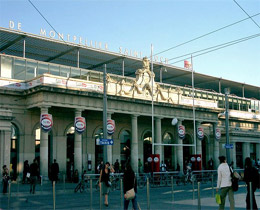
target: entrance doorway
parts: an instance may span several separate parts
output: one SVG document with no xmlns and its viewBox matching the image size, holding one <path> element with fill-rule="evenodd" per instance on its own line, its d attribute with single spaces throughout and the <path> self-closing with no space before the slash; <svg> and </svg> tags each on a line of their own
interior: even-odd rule
<svg viewBox="0 0 260 210">
<path fill-rule="evenodd" d="M 17 176 L 17 170 L 18 154 L 18 129 L 13 123 L 11 126 L 11 146 L 10 163 L 10 175 L 12 180 L 16 180 Z"/>
<path fill-rule="evenodd" d="M 164 163 L 166 164 L 167 168 L 167 170 L 173 170 L 174 168 L 173 169 L 174 159 L 174 154 L 173 156 L 174 147 L 172 146 L 164 146 Z M 163 144 L 173 144 L 174 142 L 173 143 L 173 138 L 171 134 L 167 132 L 163 136 Z"/>
<path fill-rule="evenodd" d="M 147 162 L 148 157 L 152 154 L 152 132 L 150 131 L 148 131 L 144 134 L 143 139 L 143 153 L 144 161 L 143 159 L 144 167 L 144 172 L 148 172 L 146 171 L 149 170 L 148 161 Z"/>
<path fill-rule="evenodd" d="M 97 145 L 97 142 L 100 141 L 98 140 L 103 138 L 103 129 L 99 128 L 101 129 L 96 130 L 98 131 L 96 132 L 94 138 L 95 136 L 95 173 L 98 173 L 97 166 L 101 163 L 99 162 L 103 161 L 103 153 L 104 149 L 102 148 L 105 146 L 101 145 Z"/>
<path fill-rule="evenodd" d="M 189 162 L 192 154 L 192 146 L 183 146 L 183 162 L 184 166 L 183 164 L 184 170 L 186 165 Z M 192 144 L 192 139 L 190 135 L 188 134 L 186 134 L 184 139 L 183 140 L 183 144 Z"/>
<path fill-rule="evenodd" d="M 130 132 L 125 130 L 120 134 L 120 155 L 121 171 L 123 171 L 124 170 L 126 162 L 129 161 L 130 161 L 131 146 L 130 143 Z"/>
<path fill-rule="evenodd" d="M 67 161 L 66 165 L 67 179 L 70 181 L 72 181 L 72 179 L 74 171 L 74 137 L 75 129 L 73 126 L 69 128 L 67 132 Z"/>
</svg>

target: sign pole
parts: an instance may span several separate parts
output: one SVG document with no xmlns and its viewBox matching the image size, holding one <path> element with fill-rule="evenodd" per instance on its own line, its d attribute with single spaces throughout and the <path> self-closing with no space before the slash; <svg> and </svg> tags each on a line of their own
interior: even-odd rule
<svg viewBox="0 0 260 210">
<path fill-rule="evenodd" d="M 106 139 L 107 139 L 107 92 L 106 81 L 106 77 L 107 73 L 106 64 L 104 64 L 103 81 L 103 138 Z M 104 145 L 103 148 L 103 160 L 105 164 L 107 161 L 107 145 Z"/>
<path fill-rule="evenodd" d="M 225 121 L 226 137 L 226 145 L 229 145 L 229 102 L 228 95 L 230 92 L 231 91 L 227 88 L 225 88 Z M 230 164 L 230 148 L 227 148 L 226 146 L 226 153 L 227 159 L 227 163 Z"/>
</svg>

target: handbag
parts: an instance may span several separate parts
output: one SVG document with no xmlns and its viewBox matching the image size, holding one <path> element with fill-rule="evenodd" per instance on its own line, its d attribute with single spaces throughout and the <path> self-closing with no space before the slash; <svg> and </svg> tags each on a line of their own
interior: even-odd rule
<svg viewBox="0 0 260 210">
<path fill-rule="evenodd" d="M 31 173 L 27 172 L 26 177 L 29 178 L 30 178 L 30 174 Z"/>
<path fill-rule="evenodd" d="M 231 176 L 232 188 L 235 193 L 237 191 L 239 186 L 238 187 L 238 183 L 239 179 L 235 176 L 234 177 L 233 169 L 232 171 L 230 167 L 229 167 L 231 174 Z"/>
<path fill-rule="evenodd" d="M 131 200 L 135 198 L 135 195 L 134 186 L 133 188 L 127 191 L 126 190 L 125 199 L 127 200 Z M 134 179 L 134 185 L 135 187 L 135 177 Z"/>
<path fill-rule="evenodd" d="M 221 198 L 219 193 L 218 192 L 215 196 L 216 202 L 217 204 L 221 204 Z"/>
<path fill-rule="evenodd" d="M 130 200 L 134 199 L 135 195 L 135 193 L 134 188 L 131 189 L 126 192 L 126 200 Z"/>
</svg>

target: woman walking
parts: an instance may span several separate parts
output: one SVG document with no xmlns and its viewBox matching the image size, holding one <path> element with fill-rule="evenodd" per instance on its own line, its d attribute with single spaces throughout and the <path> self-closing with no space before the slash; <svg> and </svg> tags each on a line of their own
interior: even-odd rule
<svg viewBox="0 0 260 210">
<path fill-rule="evenodd" d="M 6 194 L 7 193 L 8 183 L 10 176 L 9 178 L 9 173 L 8 169 L 6 165 L 4 165 L 3 168 L 2 178 L 3 182 L 3 194 Z"/>
<path fill-rule="evenodd" d="M 105 167 L 101 170 L 100 175 L 99 181 L 99 185 L 100 189 L 102 187 L 102 193 L 105 197 L 105 203 L 104 201 L 105 206 L 109 207 L 108 206 L 108 195 L 110 190 L 111 184 L 109 180 L 110 174 L 110 170 L 113 174 L 114 172 L 112 165 L 110 169 L 110 163 L 108 162 L 106 162 Z M 102 182 L 102 185 L 101 184 Z"/>
<path fill-rule="evenodd" d="M 124 194 L 124 210 L 127 210 L 130 200 L 127 200 L 126 197 L 126 192 L 131 189 L 134 188 L 135 193 L 135 197 L 132 200 L 132 205 L 134 210 L 135 210 L 139 209 L 137 207 L 137 183 L 134 171 L 132 169 L 131 165 L 128 163 L 125 168 L 124 176 L 123 176 Z"/>
<path fill-rule="evenodd" d="M 250 158 L 248 156 L 245 160 L 244 180 L 246 182 L 247 186 L 246 206 L 246 209 L 250 210 L 250 181 L 252 184 L 252 199 L 253 203 L 252 206 L 254 210 L 258 210 L 255 198 L 255 194 L 254 194 L 256 190 L 257 186 L 258 178 L 258 172 L 256 168 L 252 166 L 252 162 Z"/>
</svg>

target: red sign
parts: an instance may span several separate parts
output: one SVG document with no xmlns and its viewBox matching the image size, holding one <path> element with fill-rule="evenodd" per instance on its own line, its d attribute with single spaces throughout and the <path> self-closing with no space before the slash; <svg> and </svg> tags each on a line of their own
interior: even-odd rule
<svg viewBox="0 0 260 210">
<path fill-rule="evenodd" d="M 74 125 L 75 129 L 78 134 L 82 134 L 85 130 L 86 129 L 86 125 L 85 118 L 83 117 L 75 117 L 75 120 Z"/>
<path fill-rule="evenodd" d="M 44 132 L 49 132 L 51 129 L 53 125 L 52 116 L 51 114 L 41 114 L 40 121 L 41 127 Z"/>
<path fill-rule="evenodd" d="M 204 138 L 204 131 L 202 127 L 199 127 L 197 130 L 197 136 L 199 140 L 203 140 Z"/>
<path fill-rule="evenodd" d="M 178 127 L 178 134 L 180 139 L 184 139 L 185 137 L 185 126 L 181 125 Z"/>
<path fill-rule="evenodd" d="M 115 121 L 111 119 L 108 119 L 107 122 L 107 131 L 108 135 L 113 135 L 113 134 L 115 131 Z"/>
<path fill-rule="evenodd" d="M 221 132 L 219 128 L 216 128 L 215 131 L 215 136 L 216 140 L 220 140 L 221 136 Z"/>
</svg>

